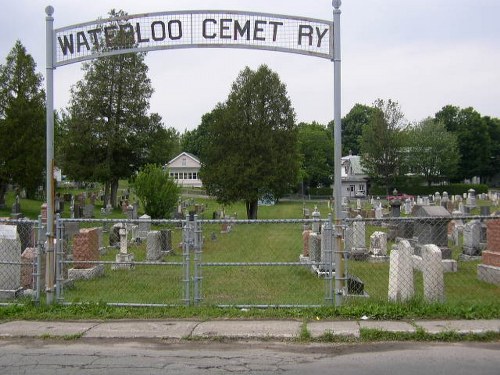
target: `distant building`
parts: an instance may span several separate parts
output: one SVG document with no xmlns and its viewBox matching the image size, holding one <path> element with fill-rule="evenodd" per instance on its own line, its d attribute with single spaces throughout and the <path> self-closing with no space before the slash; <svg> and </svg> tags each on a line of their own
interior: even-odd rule
<svg viewBox="0 0 500 375">
<path fill-rule="evenodd" d="M 341 163 L 342 167 L 341 172 L 341 177 L 342 197 L 354 198 L 361 197 L 365 197 L 367 193 L 368 175 L 363 170 L 361 165 L 360 156 L 356 155 L 349 155 L 341 158 Z"/>
<path fill-rule="evenodd" d="M 202 182 L 199 177 L 199 172 L 201 165 L 199 159 L 195 156 L 187 152 L 183 152 L 177 156 L 167 163 L 165 166 L 168 170 L 171 177 L 176 181 L 179 186 L 190 187 L 202 187 Z"/>
</svg>

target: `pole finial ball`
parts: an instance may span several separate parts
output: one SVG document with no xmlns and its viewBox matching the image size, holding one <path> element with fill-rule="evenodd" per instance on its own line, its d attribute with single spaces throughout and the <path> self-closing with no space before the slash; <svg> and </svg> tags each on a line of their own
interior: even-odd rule
<svg viewBox="0 0 500 375">
<path fill-rule="evenodd" d="M 339 9 L 342 3 L 342 1 L 340 0 L 333 0 L 332 3 L 332 4 L 335 9 Z"/>
<path fill-rule="evenodd" d="M 54 8 L 53 7 L 49 5 L 49 7 L 48 5 L 45 9 L 45 11 L 48 16 L 52 16 L 54 12 Z"/>
</svg>

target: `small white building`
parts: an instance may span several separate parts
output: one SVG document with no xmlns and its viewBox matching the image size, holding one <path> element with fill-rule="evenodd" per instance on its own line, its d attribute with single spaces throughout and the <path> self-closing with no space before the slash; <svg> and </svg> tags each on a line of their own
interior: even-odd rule
<svg viewBox="0 0 500 375">
<path fill-rule="evenodd" d="M 164 167 L 169 171 L 169 175 L 176 181 L 179 186 L 190 187 L 202 187 L 202 182 L 199 177 L 199 171 L 201 167 L 201 164 L 198 158 L 192 154 L 185 152 L 183 152 L 177 156 L 170 161 Z"/>
<path fill-rule="evenodd" d="M 342 164 L 341 175 L 342 197 L 355 198 L 367 197 L 367 189 L 368 175 L 363 170 L 361 165 L 360 156 L 356 155 L 349 155 L 341 158 L 341 166 Z"/>
</svg>

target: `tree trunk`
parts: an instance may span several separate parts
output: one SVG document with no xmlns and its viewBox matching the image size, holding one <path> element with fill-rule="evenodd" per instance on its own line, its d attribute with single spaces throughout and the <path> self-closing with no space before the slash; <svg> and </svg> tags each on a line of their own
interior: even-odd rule
<svg viewBox="0 0 500 375">
<path fill-rule="evenodd" d="M 117 206 L 117 198 L 118 184 L 119 182 L 117 178 L 113 178 L 111 181 L 111 203 L 114 208 L 118 207 Z"/>
<path fill-rule="evenodd" d="M 257 200 L 254 200 L 250 201 L 246 201 L 246 205 L 247 217 L 248 220 L 256 220 L 257 218 L 258 205 L 258 201 Z"/>
<path fill-rule="evenodd" d="M 1 183 L 0 184 L 0 209 L 4 209 L 5 207 L 5 196 L 7 189 L 7 184 Z"/>
</svg>

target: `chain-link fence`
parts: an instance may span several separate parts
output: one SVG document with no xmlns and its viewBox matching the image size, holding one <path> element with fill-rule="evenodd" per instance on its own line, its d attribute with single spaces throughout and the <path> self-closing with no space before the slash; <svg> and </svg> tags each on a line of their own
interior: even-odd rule
<svg viewBox="0 0 500 375">
<path fill-rule="evenodd" d="M 18 301 L 23 299 L 39 301 L 41 288 L 43 281 L 43 263 L 42 259 L 43 245 L 43 239 L 41 221 L 26 220 L 22 219 L 20 220 L 0 219 L 0 302 Z"/>
<path fill-rule="evenodd" d="M 348 257 L 348 273 L 350 277 L 362 283 L 365 295 L 372 301 L 391 301 L 404 302 L 414 299 L 430 302 L 445 302 L 470 305 L 487 302 L 500 296 L 500 270 L 498 260 L 500 256 L 500 216 L 432 216 L 432 206 L 428 206 L 418 217 L 371 219 L 361 218 L 347 219 L 345 229 L 345 250 Z"/>
<path fill-rule="evenodd" d="M 334 225 L 330 219 L 249 220 L 202 220 L 195 215 L 181 220 L 156 220 L 56 219 L 56 275 L 55 296 L 59 303 L 102 302 L 112 304 L 153 306 L 184 305 L 255 306 L 302 306 L 343 305 L 393 301 L 403 303 L 416 300 L 473 305 L 484 303 L 499 298 L 500 216 L 436 216 L 430 211 L 415 217 L 395 218 L 350 218 Z M 3 301 L 17 302 L 24 294 L 37 301 L 45 287 L 45 230 L 37 221 L 0 221 L 0 290 Z"/>
</svg>

